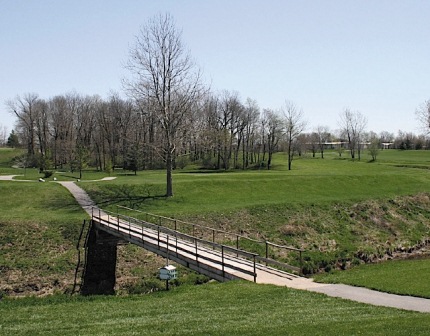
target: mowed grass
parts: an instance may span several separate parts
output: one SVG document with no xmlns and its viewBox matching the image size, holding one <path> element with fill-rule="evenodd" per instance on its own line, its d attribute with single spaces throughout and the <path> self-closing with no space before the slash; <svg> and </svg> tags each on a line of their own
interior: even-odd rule
<svg viewBox="0 0 430 336">
<path fill-rule="evenodd" d="M 430 299 L 430 259 L 418 259 L 414 260 L 393 260 L 375 264 L 367 264 L 359 266 L 347 271 L 335 271 L 329 274 L 324 274 L 316 276 L 317 282 L 351 284 L 349 285 L 364 287 L 390 293 L 422 297 Z"/>
<path fill-rule="evenodd" d="M 320 294 L 267 285 L 260 285 L 244 282 L 230 282 L 222 284 L 209 284 L 192 287 L 184 287 L 143 296 L 70 298 L 60 297 L 40 299 L 6 300 L 0 304 L 0 334 L 9 335 L 209 335 L 407 335 L 427 335 L 430 328 L 429 314 L 418 313 L 367 305 L 345 300 L 327 297 Z"/>
<path fill-rule="evenodd" d="M 388 153 L 384 163 L 361 161 L 341 160 L 331 158 L 319 159 L 306 158 L 293 161 L 293 170 L 287 171 L 285 154 L 279 153 L 275 157 L 275 168 L 270 171 L 264 170 L 217 172 L 211 172 L 192 170 L 175 170 L 174 175 L 174 197 L 169 199 L 158 198 L 154 200 L 142 197 L 141 210 L 166 215 L 191 214 L 209 212 L 220 212 L 258 205 L 301 203 L 305 204 L 340 201 L 355 201 L 385 198 L 428 191 L 430 187 L 430 174 L 429 170 L 393 165 L 395 154 Z M 107 182 L 103 185 L 150 185 L 153 191 L 151 196 L 162 196 L 165 192 L 165 173 L 161 171 L 142 171 L 136 176 L 119 177 L 113 181 Z M 420 164 L 430 166 L 430 151 L 419 151 Z M 414 166 L 418 159 L 397 151 L 401 162 L 408 162 Z M 97 197 L 92 191 L 104 186 L 98 184 L 82 183 L 82 187 Z M 106 204 L 111 202 L 101 199 L 97 200 Z"/>
</svg>

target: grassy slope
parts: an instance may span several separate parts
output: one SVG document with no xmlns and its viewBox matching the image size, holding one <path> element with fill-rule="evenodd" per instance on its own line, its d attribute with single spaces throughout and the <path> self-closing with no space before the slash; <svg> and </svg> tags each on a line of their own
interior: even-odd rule
<svg viewBox="0 0 430 336">
<path fill-rule="evenodd" d="M 138 176 L 125 176 L 119 174 L 117 180 L 100 183 L 80 183 L 104 206 L 116 203 L 119 196 L 125 191 L 123 204 L 136 206 L 143 210 L 214 226 L 279 243 L 305 247 L 309 251 L 306 257 L 307 269 L 311 272 L 320 267 L 329 269 L 356 261 L 357 252 L 362 257 L 377 258 L 399 246 L 413 246 L 418 240 L 429 236 L 430 198 L 426 193 L 415 196 L 401 196 L 430 190 L 430 175 L 427 169 L 430 163 L 430 151 L 384 151 L 379 155 L 377 163 L 357 162 L 336 159 L 336 153 L 326 153 L 326 159 L 302 159 L 293 161 L 293 171 L 287 171 L 285 157 L 279 153 L 275 158 L 276 167 L 273 171 L 255 171 L 210 173 L 193 170 L 175 171 L 175 196 L 171 199 L 145 199 L 145 196 L 162 194 L 164 190 L 164 171 L 139 172 Z M 36 255 L 40 260 L 51 260 L 58 255 L 56 264 L 68 265 L 69 274 L 73 272 L 77 252 L 73 250 L 84 215 L 68 193 L 55 184 L 2 182 L 0 225 L 4 226 L 0 239 L 13 241 L 15 237 L 23 237 L 22 233 L 31 232 L 26 238 L 3 245 L 0 255 L 8 269 L 25 272 L 29 269 L 39 270 L 38 261 L 28 262 L 28 246 L 32 246 L 32 250 L 39 251 Z M 134 260 L 148 257 L 129 247 L 124 249 L 120 271 L 126 287 L 138 280 L 145 273 Z M 39 243 L 47 240 L 43 237 L 50 237 L 53 250 L 60 252 L 48 253 Z M 101 178 L 103 173 L 85 172 L 84 179 Z M 1 166 L 5 167 L 13 152 L 9 151 L 7 157 L 0 159 Z M 28 170 L 27 175 L 37 179 L 37 172 Z M 68 173 L 56 174 L 59 179 L 66 178 Z M 22 251 L 16 256 L 11 257 L 11 250 Z M 0 166 L 0 174 L 5 171 Z"/>
<path fill-rule="evenodd" d="M 364 287 L 392 293 L 430 298 L 430 259 L 419 259 L 417 260 L 394 260 L 376 264 L 361 265 L 346 272 L 336 271 L 332 273 L 317 276 L 317 281 L 328 283 L 341 283 Z"/>
<path fill-rule="evenodd" d="M 65 335 L 126 334 L 175 335 L 182 334 L 245 334 L 249 335 L 274 334 L 381 334 L 402 335 L 406 334 L 427 335 L 430 325 L 429 315 L 375 307 L 284 288 L 232 282 L 224 284 L 211 284 L 195 287 L 180 287 L 170 292 L 160 292 L 147 296 L 108 298 L 55 297 L 44 299 L 4 300 L 0 302 L 0 334 Z M 139 201 L 143 209 L 168 215 L 178 213 L 184 218 L 190 218 L 233 228 L 246 223 L 256 227 L 245 227 L 245 231 L 270 235 L 278 239 L 306 240 L 318 236 L 329 237 L 317 232 L 326 218 L 323 210 L 339 203 L 345 197 L 345 205 L 338 218 L 348 217 L 360 198 L 373 205 L 359 185 L 361 180 L 367 188 L 372 188 L 372 183 L 365 181 L 372 177 L 374 182 L 380 178 L 362 167 L 378 169 L 376 164 L 354 163 L 338 160 L 326 163 L 321 160 L 294 161 L 295 172 L 286 172 L 280 163 L 276 172 L 266 172 L 263 179 L 257 172 L 214 174 L 206 175 L 177 172 L 175 176 L 176 195 L 173 200 Z M 0 259 L 0 285 L 9 285 L 11 280 L 19 282 L 18 286 L 31 284 L 31 278 L 51 282 L 45 286 L 65 289 L 56 285 L 59 275 L 69 272 L 64 281 L 69 281 L 75 265 L 76 255 L 71 255 L 84 214 L 65 191 L 54 184 L 0 182 L 0 195 Z M 369 195 L 395 205 L 388 210 L 403 209 L 403 217 L 423 218 L 411 206 L 416 202 L 393 198 L 397 191 L 413 194 L 429 187 L 426 170 L 390 167 L 378 172 L 394 185 L 373 189 Z M 119 276 L 132 282 L 149 276 L 141 271 L 154 263 L 131 246 L 120 252 Z M 162 190 L 165 175 L 161 172 L 141 172 L 138 177 L 123 177 L 106 185 L 115 186 L 149 184 L 153 190 Z M 336 183 L 332 182 L 332 201 L 322 201 L 327 180 L 339 178 L 351 182 L 358 197 L 335 187 Z M 317 190 L 316 196 L 304 193 L 294 194 L 282 191 L 282 183 L 294 181 L 301 176 L 306 190 Z M 314 223 L 317 235 L 301 232 L 299 222 L 320 216 L 322 221 Z M 418 158 L 403 160 L 402 165 L 429 165 L 422 152 Z M 248 193 L 256 187 L 261 196 L 246 197 L 238 190 L 244 183 L 248 185 Z M 327 168 L 310 171 L 315 162 Z M 427 228 L 417 228 L 413 236 L 423 234 Z M 396 178 L 396 173 L 405 172 L 410 178 Z M 15 171 L 1 168 L 0 173 L 10 174 Z M 343 222 L 342 227 L 353 236 L 353 232 Z M 367 216 L 364 210 L 358 207 L 359 216 Z M 320 175 L 322 180 L 313 187 L 305 184 L 315 184 Z M 215 196 L 215 191 L 223 192 L 224 197 Z M 335 163 L 342 164 L 337 173 Z M 364 231 L 375 227 L 363 226 Z M 199 194 L 201 188 L 207 188 L 205 192 Z M 237 200 L 232 197 L 229 193 L 235 193 Z M 142 263 L 137 268 L 136 260 Z M 42 249 L 40 242 L 46 243 Z M 404 202 L 409 206 L 401 207 Z"/>
<path fill-rule="evenodd" d="M 273 286 L 241 282 L 232 282 L 223 284 L 210 284 L 194 287 L 183 287 L 167 292 L 158 292 L 148 296 L 120 297 L 74 298 L 28 299 L 16 301 L 6 301 L 0 304 L 0 314 L 2 318 L 0 325 L 0 333 L 18 335 L 170 335 L 346 335 L 355 334 L 378 335 L 427 335 L 430 327 L 429 315 L 367 305 L 344 300 L 327 297 L 323 295 Z"/>
<path fill-rule="evenodd" d="M 385 151 L 380 154 L 376 163 L 341 160 L 327 154 L 325 160 L 308 158 L 294 161 L 292 171 L 287 171 L 285 157 L 279 153 L 275 159 L 276 164 L 274 171 L 244 171 L 213 173 L 194 171 L 176 171 L 174 176 L 175 186 L 175 196 L 171 199 L 144 197 L 150 195 L 155 196 L 163 194 L 164 176 L 163 172 L 142 172 L 137 175 L 103 184 L 82 184 L 99 203 L 116 211 L 115 205 L 120 204 L 146 211 L 208 225 L 283 244 L 290 244 L 308 249 L 306 270 L 312 273 L 318 268 L 332 268 L 358 262 L 358 257 L 362 259 L 378 259 L 402 246 L 411 247 L 430 234 L 430 199 L 427 193 L 430 186 L 430 175 L 428 169 L 430 165 L 430 151 L 413 152 Z"/>
<path fill-rule="evenodd" d="M 174 185 L 175 197 L 168 200 L 142 203 L 141 207 L 152 212 L 164 214 L 188 214 L 205 212 L 235 210 L 257 205 L 284 204 L 299 203 L 304 204 L 334 201 L 354 201 L 378 198 L 384 198 L 420 192 L 427 191 L 430 184 L 430 175 L 427 170 L 393 166 L 393 162 L 400 162 L 404 165 L 430 164 L 430 152 L 420 152 L 419 161 L 415 156 L 411 157 L 398 151 L 399 161 L 391 161 L 394 154 L 387 154 L 387 160 L 380 163 L 354 162 L 348 160 L 322 159 L 304 159 L 293 161 L 293 171 L 286 170 L 286 161 L 284 155 L 278 154 L 275 159 L 275 169 L 271 171 L 264 170 L 258 171 L 208 173 L 203 171 L 176 171 L 174 175 Z M 120 178 L 110 183 L 117 185 L 126 184 L 150 185 L 153 189 L 152 195 L 159 195 L 164 194 L 165 172 L 140 172 L 138 176 L 129 176 L 126 181 Z"/>
<path fill-rule="evenodd" d="M 75 245 L 78 239 L 80 225 L 86 216 L 82 210 L 76 206 L 74 199 L 65 189 L 56 184 L 49 184 L 8 182 L 0 181 L 1 190 L 0 197 L 1 208 L 0 225 L 0 291 L 8 293 L 12 291 L 16 293 L 31 292 L 45 293 L 69 285 L 73 275 L 73 271 L 76 264 L 76 252 Z"/>
</svg>

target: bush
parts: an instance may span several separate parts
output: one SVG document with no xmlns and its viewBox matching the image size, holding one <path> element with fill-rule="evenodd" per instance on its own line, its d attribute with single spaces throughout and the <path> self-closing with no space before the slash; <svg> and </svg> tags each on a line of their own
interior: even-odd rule
<svg viewBox="0 0 430 336">
<path fill-rule="evenodd" d="M 44 177 L 45 179 L 50 177 L 54 174 L 52 173 L 54 172 L 46 170 L 42 173 L 44 173 Z"/>
</svg>

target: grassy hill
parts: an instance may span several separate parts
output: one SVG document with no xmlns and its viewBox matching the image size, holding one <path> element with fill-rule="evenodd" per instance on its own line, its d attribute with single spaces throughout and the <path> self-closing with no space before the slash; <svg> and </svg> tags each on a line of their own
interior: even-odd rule
<svg viewBox="0 0 430 336">
<path fill-rule="evenodd" d="M 180 268 L 180 279 L 170 292 L 160 291 L 151 294 L 114 297 L 87 297 L 56 295 L 43 298 L 11 299 L 15 296 L 71 293 L 79 251 L 77 245 L 83 220 L 87 217 L 67 191 L 55 183 L 37 183 L 39 174 L 36 170 L 11 168 L 11 159 L 17 155 L 17 151 L 0 149 L 0 174 L 25 174 L 18 179 L 29 179 L 34 182 L 0 181 L 0 298 L 0 334 L 27 335 L 122 335 L 187 335 L 191 334 L 232 335 L 298 335 L 307 334 L 426 335 L 430 327 L 428 315 L 366 305 L 307 292 L 243 282 L 209 283 L 199 286 L 183 285 L 189 283 L 202 283 L 208 280 Z M 80 184 L 104 207 L 115 210 L 118 204 L 237 232 L 247 236 L 307 248 L 306 265 L 308 273 L 352 266 L 363 261 L 402 257 L 423 246 L 430 236 L 429 212 L 430 206 L 430 151 L 405 152 L 384 150 L 374 163 L 338 159 L 334 153 L 324 159 L 302 158 L 293 162 L 293 170 L 288 172 L 283 154 L 276 155 L 274 171 L 207 172 L 190 168 L 176 171 L 174 177 L 175 197 L 164 199 L 164 171 L 140 171 L 136 177 L 118 170 L 114 181 L 84 182 L 107 175 L 99 172 L 86 171 Z M 428 258 L 422 263 L 387 266 L 385 270 L 354 268 L 352 272 L 333 273 L 326 281 L 341 281 L 399 293 L 427 296 L 428 288 L 410 283 L 426 283 L 429 274 L 416 270 L 428 267 Z M 117 273 L 117 294 L 147 293 L 164 287 L 155 277 L 156 270 L 164 261 L 138 248 L 128 245 L 119 247 Z M 76 180 L 76 176 L 69 172 L 56 172 L 48 181 L 54 178 Z M 406 271 L 417 276 L 400 277 Z M 388 273 L 393 283 L 384 283 Z M 348 280 L 346 274 L 354 274 Z"/>
<path fill-rule="evenodd" d="M 254 238 L 305 248 L 305 272 L 309 274 L 324 270 L 347 268 L 365 261 L 373 261 L 405 255 L 423 246 L 430 235 L 430 171 L 430 151 L 393 151 L 387 150 L 380 153 L 377 162 L 354 161 L 338 158 L 336 153 L 327 153 L 325 160 L 306 157 L 293 161 L 293 171 L 286 170 L 285 154 L 276 154 L 274 170 L 211 172 L 189 168 L 175 171 L 174 178 L 175 196 L 169 200 L 163 197 L 165 176 L 163 171 L 144 171 L 135 176 L 119 170 L 115 172 L 117 179 L 112 181 L 80 183 L 101 206 L 113 210 L 120 204 L 142 210 L 219 228 Z M 75 270 L 79 251 L 76 247 L 82 223 L 86 216 L 66 190 L 54 183 L 16 182 L 1 181 L 0 213 L 0 291 L 7 295 L 35 293 L 70 292 L 73 286 Z M 118 292 L 143 292 L 162 286 L 155 278 L 155 273 L 162 261 L 140 249 L 130 246 L 121 246 L 119 254 L 118 279 Z M 13 169 L 11 159 L 19 153 L 15 150 L 1 149 L 0 154 L 0 174 L 25 174 L 23 169 Z M 77 179 L 72 172 L 56 172 L 48 181 L 54 179 Z M 25 175 L 17 178 L 36 181 L 40 175 L 36 170 L 26 169 Z M 107 175 L 99 172 L 86 171 L 82 180 L 93 180 Z M 199 282 L 204 281 L 183 269 L 184 281 Z M 283 255 L 285 259 L 297 264 L 295 255 Z M 262 252 L 260 247 L 248 244 L 244 248 Z"/>
</svg>

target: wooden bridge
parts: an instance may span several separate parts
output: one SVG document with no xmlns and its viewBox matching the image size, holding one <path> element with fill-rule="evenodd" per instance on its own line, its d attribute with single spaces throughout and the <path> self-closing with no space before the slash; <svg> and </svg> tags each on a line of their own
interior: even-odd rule
<svg viewBox="0 0 430 336">
<path fill-rule="evenodd" d="M 145 219 L 140 219 L 118 212 L 114 213 L 96 208 L 92 208 L 92 224 L 97 232 L 102 231 L 115 239 L 131 243 L 142 247 L 156 254 L 216 280 L 221 281 L 236 279 L 244 279 L 260 283 L 270 283 L 269 278 L 278 277 L 288 280 L 292 280 L 298 276 L 284 271 L 285 269 L 301 274 L 301 267 L 292 266 L 269 257 L 270 251 L 275 248 L 285 250 L 296 253 L 301 265 L 303 250 L 275 244 L 266 241 L 260 242 L 234 233 L 236 247 L 228 246 L 217 241 L 217 237 L 221 236 L 225 240 L 226 236 L 232 234 L 221 230 L 145 213 L 140 213 L 138 217 L 145 217 Z M 265 255 L 264 256 L 241 249 L 239 244 L 242 239 L 264 244 Z M 183 227 L 186 225 L 191 226 L 190 233 L 179 232 L 179 226 Z M 128 212 L 133 209 L 120 207 Z M 197 233 L 199 232 L 202 237 L 197 237 Z"/>
</svg>

